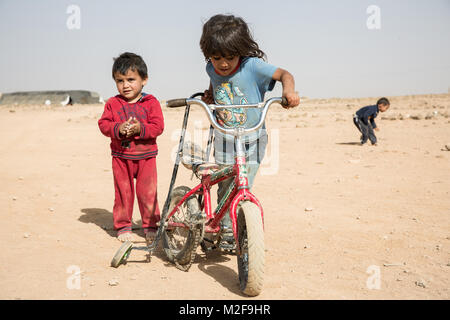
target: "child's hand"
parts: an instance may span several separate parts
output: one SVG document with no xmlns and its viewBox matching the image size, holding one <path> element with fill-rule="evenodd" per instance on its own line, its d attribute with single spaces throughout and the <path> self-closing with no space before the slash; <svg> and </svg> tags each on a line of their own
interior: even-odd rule
<svg viewBox="0 0 450 320">
<path fill-rule="evenodd" d="M 215 102 L 210 90 L 205 90 L 204 92 L 204 96 L 202 97 L 202 101 L 206 103 L 207 104 L 214 104 Z"/>
<path fill-rule="evenodd" d="M 141 128 L 140 122 L 135 118 L 133 117 L 134 118 L 130 118 L 129 122 L 130 120 L 129 126 L 126 132 L 126 136 L 127 138 L 133 136 L 137 134 L 140 134 Z"/>
<path fill-rule="evenodd" d="M 283 69 L 279 68 L 273 73 L 272 79 L 277 81 L 281 81 L 283 90 L 282 96 L 287 99 L 288 105 L 283 107 L 287 109 L 292 108 L 298 106 L 300 102 L 300 98 L 298 94 L 295 90 L 295 81 L 293 76 L 287 71 Z"/>
<path fill-rule="evenodd" d="M 130 117 L 126 122 L 122 123 L 119 127 L 119 133 L 124 136 L 126 136 L 130 126 L 130 123 L 132 119 L 132 117 Z"/>
<path fill-rule="evenodd" d="M 298 92 L 286 92 L 288 93 L 283 93 L 283 97 L 287 98 L 288 104 L 287 106 L 282 106 L 286 109 L 292 108 L 298 106 L 300 102 L 300 98 L 298 94 Z"/>
</svg>

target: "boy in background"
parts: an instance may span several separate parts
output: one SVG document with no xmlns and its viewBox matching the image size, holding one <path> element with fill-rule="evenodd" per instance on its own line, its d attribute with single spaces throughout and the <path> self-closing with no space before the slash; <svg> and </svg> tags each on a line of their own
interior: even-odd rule
<svg viewBox="0 0 450 320">
<path fill-rule="evenodd" d="M 353 117 L 353 121 L 355 125 L 362 134 L 360 141 L 363 146 L 370 139 L 371 144 L 375 146 L 377 145 L 377 139 L 373 131 L 380 131 L 376 124 L 374 120 L 377 116 L 379 112 L 383 112 L 387 111 L 390 106 L 390 103 L 388 99 L 383 97 L 377 101 L 376 105 L 372 105 L 361 108 L 356 113 Z"/>
</svg>

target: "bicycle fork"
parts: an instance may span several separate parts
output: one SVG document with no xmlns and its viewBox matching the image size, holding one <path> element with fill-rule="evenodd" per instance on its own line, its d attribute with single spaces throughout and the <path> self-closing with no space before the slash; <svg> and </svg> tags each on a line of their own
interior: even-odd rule
<svg viewBox="0 0 450 320">
<path fill-rule="evenodd" d="M 241 201 L 250 201 L 256 204 L 260 210 L 261 214 L 261 218 L 264 226 L 264 222 L 263 209 L 258 199 L 250 192 L 248 182 L 248 173 L 246 165 L 246 158 L 241 136 L 242 134 L 243 128 L 236 128 L 237 132 L 235 136 L 235 145 L 236 151 L 235 162 L 236 176 L 235 181 L 237 188 L 237 192 L 231 203 L 230 208 L 230 218 L 232 223 L 232 227 L 233 233 L 236 243 L 236 252 L 239 256 L 240 252 L 237 225 L 237 210 L 238 206 Z"/>
</svg>

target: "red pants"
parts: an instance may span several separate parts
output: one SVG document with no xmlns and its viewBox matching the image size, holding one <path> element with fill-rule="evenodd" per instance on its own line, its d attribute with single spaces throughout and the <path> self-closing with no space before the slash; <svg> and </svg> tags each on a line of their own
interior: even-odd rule
<svg viewBox="0 0 450 320">
<path fill-rule="evenodd" d="M 135 188 L 141 216 L 143 228 L 157 228 L 156 224 L 160 219 L 160 213 L 157 198 L 157 176 L 156 157 L 139 160 L 130 160 L 112 157 L 112 166 L 114 179 L 115 193 L 115 198 L 113 210 L 114 227 L 118 234 L 126 232 L 131 232 L 134 200 Z M 136 188 L 133 180 L 136 179 Z"/>
</svg>

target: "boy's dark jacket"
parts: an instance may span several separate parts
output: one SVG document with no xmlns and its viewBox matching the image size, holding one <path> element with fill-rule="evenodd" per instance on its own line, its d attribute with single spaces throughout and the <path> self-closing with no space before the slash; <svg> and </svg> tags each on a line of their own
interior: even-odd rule
<svg viewBox="0 0 450 320">
<path fill-rule="evenodd" d="M 356 112 L 357 117 L 366 125 L 368 125 L 369 119 L 373 128 L 376 128 L 376 124 L 374 120 L 377 116 L 379 112 L 379 110 L 378 105 L 370 105 L 372 106 L 367 106 L 360 109 Z"/>
<path fill-rule="evenodd" d="M 110 98 L 105 105 L 104 111 L 98 123 L 101 132 L 106 136 L 111 138 L 111 145 L 112 156 L 125 159 L 136 160 L 151 158 L 156 157 L 158 150 L 156 139 L 164 130 L 164 120 L 160 104 L 156 98 L 152 95 L 143 93 L 142 98 L 135 103 L 129 104 L 125 101 L 121 95 Z M 119 126 L 131 117 L 135 117 L 140 122 L 141 128 L 140 134 L 132 137 L 127 138 L 119 133 Z"/>
</svg>

